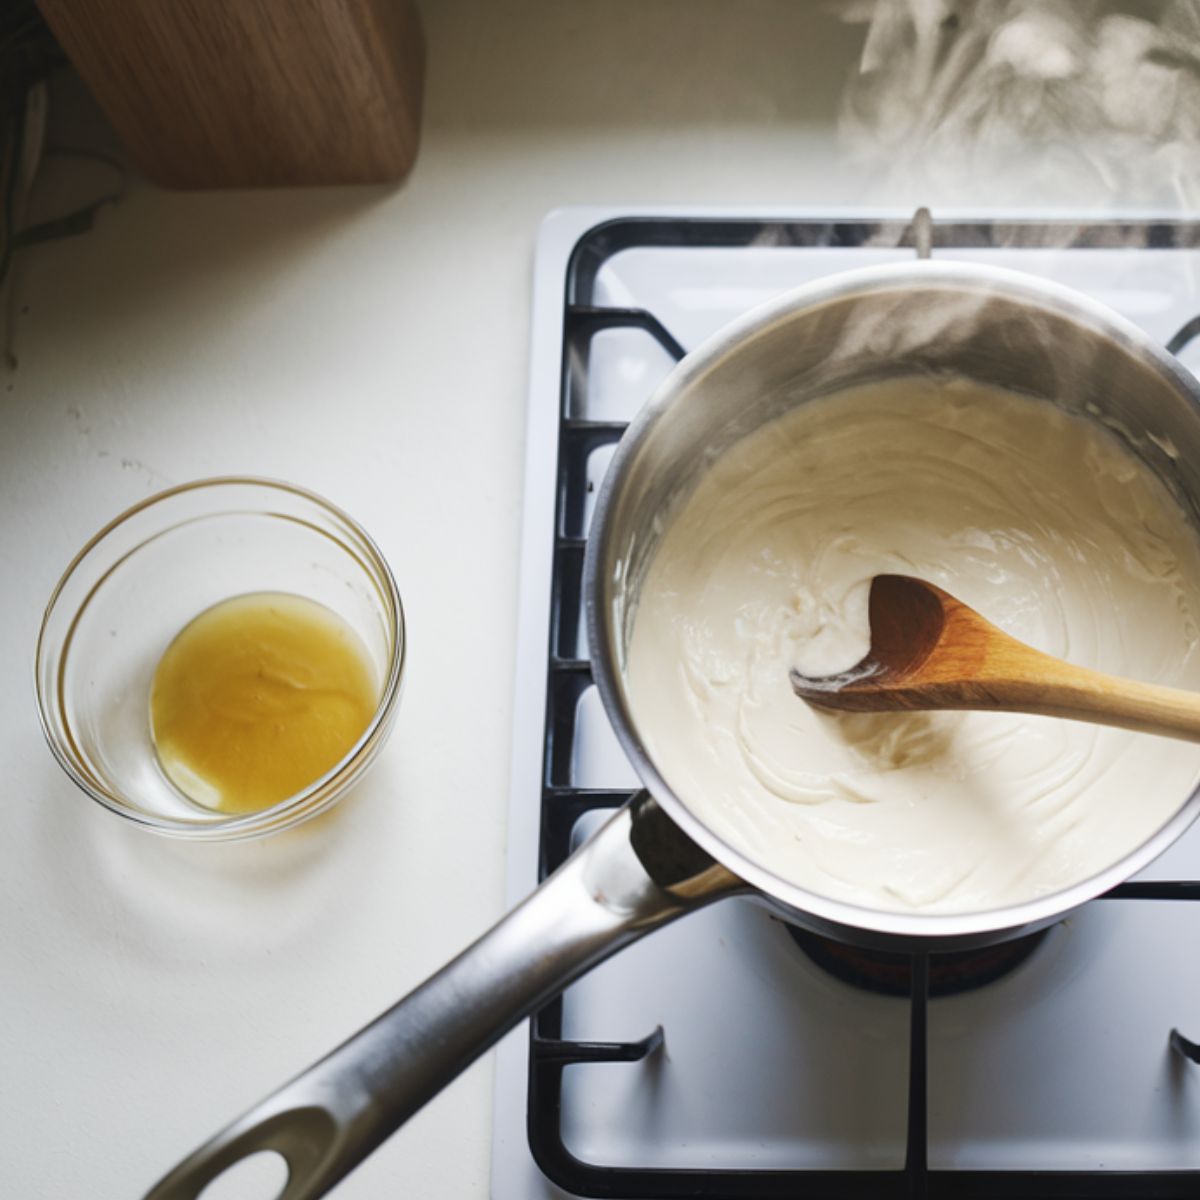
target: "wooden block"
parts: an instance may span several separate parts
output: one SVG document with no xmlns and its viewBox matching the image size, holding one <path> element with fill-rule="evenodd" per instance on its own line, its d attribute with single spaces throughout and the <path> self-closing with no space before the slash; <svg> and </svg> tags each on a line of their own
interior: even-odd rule
<svg viewBox="0 0 1200 1200">
<path fill-rule="evenodd" d="M 424 40 L 413 0 L 38 0 L 40 9 L 62 47 L 107 114 L 137 165 L 152 179 L 167 187 L 204 188 L 360 183 L 394 180 L 406 175 L 417 153 L 424 67 Z"/>
</svg>

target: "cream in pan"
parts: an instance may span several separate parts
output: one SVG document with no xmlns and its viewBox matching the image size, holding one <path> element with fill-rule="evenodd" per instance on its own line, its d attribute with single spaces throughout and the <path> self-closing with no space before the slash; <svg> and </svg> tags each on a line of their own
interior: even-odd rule
<svg viewBox="0 0 1200 1200">
<path fill-rule="evenodd" d="M 884 571 L 918 575 L 944 587 L 1009 632 L 1040 649 L 1100 670 L 1200 691 L 1200 540 L 1160 481 L 1108 431 L 1049 405 L 976 384 L 913 378 L 864 387 L 802 405 L 734 446 L 710 468 L 667 528 L 642 587 L 626 663 L 628 699 L 654 762 L 685 804 L 732 845 L 787 881 L 834 898 L 891 911 L 967 912 L 1018 903 L 1077 883 L 1119 859 L 1157 830 L 1183 803 L 1200 773 L 1200 745 L 1050 718 L 986 713 L 824 714 L 793 697 L 787 671 L 826 674 L 853 665 L 868 648 L 866 603 L 869 578 Z"/>
</svg>

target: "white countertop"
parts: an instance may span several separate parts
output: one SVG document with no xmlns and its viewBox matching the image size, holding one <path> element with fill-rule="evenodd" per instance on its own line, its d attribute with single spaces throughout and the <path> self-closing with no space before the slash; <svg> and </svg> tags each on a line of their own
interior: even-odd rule
<svg viewBox="0 0 1200 1200">
<path fill-rule="evenodd" d="M 413 175 L 400 187 L 245 193 L 166 193 L 138 179 L 87 235 L 21 252 L 14 278 L 18 369 L 0 378 L 0 651 L 8 665 L 0 685 L 0 741 L 7 817 L 0 845 L 0 1178 L 11 1197 L 134 1196 L 216 1128 L 385 1008 L 501 913 L 532 250 L 542 215 L 561 204 L 818 206 L 970 201 L 977 197 L 880 194 L 848 167 L 834 135 L 837 96 L 861 36 L 795 0 L 489 4 L 440 0 L 426 4 L 430 60 L 423 146 Z M 219 473 L 256 473 L 304 483 L 348 509 L 378 540 L 402 587 L 411 638 L 406 689 L 395 734 L 370 778 L 332 815 L 294 833 L 246 845 L 183 845 L 129 828 L 78 793 L 48 755 L 37 727 L 30 680 L 33 645 L 43 604 L 69 557 L 107 518 L 152 492 L 187 479 Z M 485 1058 L 342 1184 L 338 1196 L 485 1197 L 490 1143 L 490 1061 Z M 79 185 L 83 164 L 50 162 L 40 203 Z M 989 188 L 991 202 L 1029 202 L 1015 182 Z M 87 112 L 72 118 L 89 138 Z"/>
</svg>

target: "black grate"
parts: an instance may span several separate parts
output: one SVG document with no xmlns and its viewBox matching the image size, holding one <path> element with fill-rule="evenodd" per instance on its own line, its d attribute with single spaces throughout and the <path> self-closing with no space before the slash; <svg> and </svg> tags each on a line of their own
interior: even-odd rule
<svg viewBox="0 0 1200 1200">
<path fill-rule="evenodd" d="M 601 329 L 636 328 L 647 332 L 677 361 L 684 349 L 653 314 L 643 309 L 594 306 L 596 273 L 610 256 L 632 247 L 797 247 L 916 246 L 914 222 L 770 221 L 727 219 L 635 218 L 607 222 L 592 229 L 576 245 L 568 269 L 565 294 L 553 580 L 538 868 L 543 879 L 568 856 L 573 828 L 585 812 L 614 809 L 630 797 L 624 792 L 572 788 L 570 776 L 577 703 L 592 681 L 585 648 L 577 644 L 581 610 L 588 458 L 597 448 L 619 441 L 625 423 L 589 421 L 571 416 L 585 407 L 591 339 Z M 665 1200 L 684 1197 L 717 1200 L 774 1200 L 785 1197 L 887 1200 L 1001 1200 L 1015 1196 L 1027 1200 L 1172 1200 L 1200 1196 L 1200 1171 L 930 1171 L 927 1159 L 926 1066 L 929 960 L 916 953 L 912 965 L 908 1123 L 905 1164 L 902 1170 L 740 1170 L 629 1168 L 581 1161 L 565 1147 L 561 1125 L 563 1070 L 574 1063 L 637 1062 L 662 1045 L 662 1029 L 629 1043 L 581 1042 L 562 1039 L 562 1000 L 553 1001 L 533 1017 L 529 1059 L 527 1129 L 532 1156 L 549 1179 L 569 1193 L 589 1197 Z M 1200 248 L 1200 222 L 1028 222 L 935 224 L 931 228 L 933 249 L 988 247 Z M 1100 899 L 1200 901 L 1200 880 L 1123 884 Z M 1200 1047 L 1174 1029 L 1163 1033 L 1178 1054 L 1200 1063 Z M 1167 348 L 1178 354 L 1200 331 L 1200 316 L 1177 331 Z"/>
</svg>

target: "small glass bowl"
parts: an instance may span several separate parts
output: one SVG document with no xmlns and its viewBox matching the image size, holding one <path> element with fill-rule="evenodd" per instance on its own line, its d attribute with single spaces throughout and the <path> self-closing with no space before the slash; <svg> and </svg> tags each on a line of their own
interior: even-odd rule
<svg viewBox="0 0 1200 1200">
<path fill-rule="evenodd" d="M 252 838 L 293 826 L 331 807 L 374 761 L 393 724 L 403 675 L 405 636 L 402 604 L 390 568 L 369 536 L 345 513 L 304 488 L 265 479 L 225 477 L 197 481 L 154 495 L 117 517 L 90 540 L 70 564 L 49 600 L 37 643 L 35 679 L 40 719 L 52 753 L 79 787 L 107 809 L 161 834 L 209 840 Z M 326 605 L 351 625 L 366 647 L 382 685 L 378 708 L 363 735 L 338 764 L 304 790 L 265 809 L 245 815 L 205 810 L 176 789 L 159 766 L 151 736 L 148 699 L 157 662 L 176 634 L 200 613 L 224 599 L 255 592 L 292 592 Z"/>
</svg>

